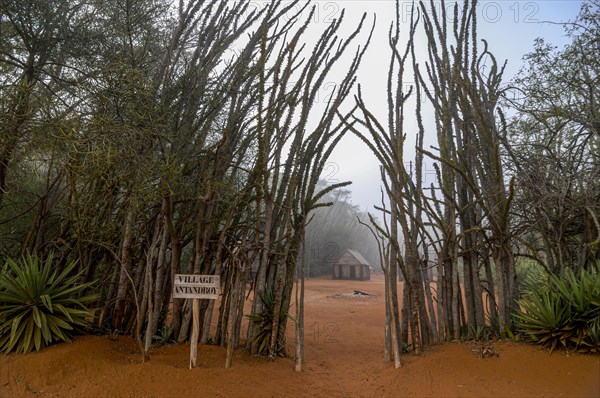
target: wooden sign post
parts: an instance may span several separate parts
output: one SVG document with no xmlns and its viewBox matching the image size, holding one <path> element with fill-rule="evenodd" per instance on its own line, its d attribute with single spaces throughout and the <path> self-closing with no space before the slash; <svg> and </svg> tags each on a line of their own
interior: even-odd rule
<svg viewBox="0 0 600 398">
<path fill-rule="evenodd" d="M 199 299 L 217 299 L 220 294 L 220 277 L 217 275 L 192 275 L 176 274 L 173 289 L 173 298 L 181 298 L 192 299 L 192 316 L 193 320 L 190 350 L 190 369 L 197 367 L 197 346 L 199 331 Z"/>
</svg>

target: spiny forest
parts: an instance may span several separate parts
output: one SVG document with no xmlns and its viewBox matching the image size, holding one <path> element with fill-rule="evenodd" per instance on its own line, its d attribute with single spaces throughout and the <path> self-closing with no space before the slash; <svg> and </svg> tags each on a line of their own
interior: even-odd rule
<svg viewBox="0 0 600 398">
<path fill-rule="evenodd" d="M 545 345 L 600 351 L 600 91 L 600 5 L 597 0 L 585 1 L 575 22 L 564 25 L 569 44 L 560 49 L 538 39 L 516 78 L 504 78 L 505 61 L 494 58 L 494 50 L 478 32 L 477 3 L 415 2 L 405 23 L 398 2 L 394 22 L 365 13 L 360 21 L 347 21 L 342 12 L 314 33 L 314 6 L 304 1 L 276 1 L 259 5 L 250 1 L 86 0 L 3 0 L 0 5 L 0 266 L 0 349 L 7 352 L 36 350 L 81 331 L 133 335 L 147 358 L 155 336 L 183 343 L 191 338 L 192 300 L 171 299 L 175 274 L 220 275 L 222 295 L 219 300 L 200 300 L 198 341 L 267 356 L 294 355 L 300 371 L 303 357 L 303 285 L 311 250 L 327 239 L 327 228 L 339 223 L 357 246 L 361 234 L 386 275 L 386 359 L 399 367 L 402 352 L 461 337 L 491 335 L 504 338 L 521 338 Z M 380 163 L 381 202 L 365 215 L 342 199 L 350 182 L 327 184 L 320 180 L 334 147 L 347 135 L 357 135 Z M 388 53 L 378 73 L 387 75 L 387 86 L 380 90 L 388 109 L 376 109 L 363 94 L 357 74 L 378 24 L 388 24 Z M 296 353 L 286 352 L 286 329 L 295 322 Z M 313 105 L 326 83 L 336 85 L 322 107 Z M 435 165 L 435 181 L 425 185 L 424 161 Z M 403 281 L 403 306 L 399 306 L 398 279 Z M 250 312 L 244 312 L 245 299 L 252 300 Z M 315 264 L 309 274 L 317 273 L 324 264 Z"/>
</svg>

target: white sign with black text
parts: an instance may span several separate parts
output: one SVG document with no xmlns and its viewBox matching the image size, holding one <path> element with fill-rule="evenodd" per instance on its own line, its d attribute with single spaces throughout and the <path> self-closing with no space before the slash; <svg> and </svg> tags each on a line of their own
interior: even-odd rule
<svg viewBox="0 0 600 398">
<path fill-rule="evenodd" d="M 220 294 L 220 277 L 217 275 L 194 275 L 176 274 L 175 277 L 173 291 L 173 298 L 180 298 L 184 299 L 188 298 L 203 299 L 217 299 Z"/>
</svg>

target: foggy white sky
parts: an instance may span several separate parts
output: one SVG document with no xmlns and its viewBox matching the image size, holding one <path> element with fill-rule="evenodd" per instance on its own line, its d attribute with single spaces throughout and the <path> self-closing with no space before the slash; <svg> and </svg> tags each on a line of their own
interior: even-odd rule
<svg viewBox="0 0 600 398">
<path fill-rule="evenodd" d="M 480 1 L 478 13 L 479 37 L 487 40 L 491 51 L 500 62 L 508 60 L 504 81 L 506 84 L 522 66 L 522 56 L 532 50 L 534 40 L 541 36 L 548 42 L 561 47 L 565 42 L 563 25 L 542 22 L 549 21 L 557 23 L 573 20 L 580 9 L 582 1 L 513 1 L 497 1 Z M 386 81 L 389 52 L 387 45 L 387 33 L 395 12 L 395 4 L 393 0 L 377 1 L 359 0 L 331 1 L 326 0 L 313 2 L 318 7 L 314 20 L 315 27 L 321 30 L 334 18 L 339 16 L 342 9 L 346 9 L 345 24 L 349 30 L 355 27 L 364 11 L 372 18 L 373 14 L 377 14 L 377 25 L 372 42 L 359 71 L 359 82 L 362 86 L 364 96 L 370 109 L 374 110 L 383 118 L 387 113 L 386 94 Z M 369 211 L 373 211 L 373 204 L 378 204 L 380 200 L 380 180 L 377 161 L 366 146 L 357 138 L 349 133 L 342 140 L 331 156 L 329 166 L 324 172 L 322 177 L 331 183 L 349 180 L 354 182 L 349 188 L 352 192 L 352 202 Z M 406 29 L 408 29 L 410 2 L 404 2 L 402 15 L 406 16 Z M 425 44 L 421 44 L 417 41 L 417 50 L 426 55 Z M 330 94 L 332 85 L 323 87 L 323 96 Z M 407 127 L 415 123 L 410 116 L 412 111 L 407 113 Z M 407 159 L 413 156 L 414 149 L 410 149 L 411 145 L 407 145 Z M 429 141 L 433 145 L 435 132 L 431 128 Z M 433 168 L 426 166 L 425 173 Z M 426 180 L 434 177 L 425 175 Z"/>
</svg>

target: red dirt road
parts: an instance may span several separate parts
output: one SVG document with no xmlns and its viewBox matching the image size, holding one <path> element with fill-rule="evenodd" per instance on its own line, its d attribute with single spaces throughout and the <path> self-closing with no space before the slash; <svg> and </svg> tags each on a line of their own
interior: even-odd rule
<svg viewBox="0 0 600 398">
<path fill-rule="evenodd" d="M 405 397 L 423 396 L 442 397 L 600 397 L 600 357 L 556 352 L 550 356 L 545 350 L 526 345 L 505 342 L 495 343 L 499 357 L 480 359 L 472 352 L 469 344 L 449 343 L 434 347 L 420 356 L 409 354 L 402 357 L 402 369 L 394 369 L 392 364 L 383 362 L 383 328 L 384 316 L 383 281 L 380 276 L 371 281 L 360 282 L 308 279 L 306 286 L 306 347 L 304 372 L 295 373 L 293 359 L 279 359 L 273 362 L 251 356 L 241 349 L 235 353 L 233 367 L 224 370 L 225 350 L 212 346 L 199 346 L 199 368 L 188 370 L 189 345 L 175 345 L 152 350 L 150 362 L 141 365 L 136 346 L 129 338 L 123 338 L 113 341 L 106 337 L 89 336 L 77 338 L 73 344 L 59 344 L 29 355 L 0 355 L 0 398 L 19 397 L 147 397 L 256 396 L 260 397 L 315 396 L 382 396 Z M 355 288 L 376 294 L 373 298 L 329 298 L 336 293 L 351 293 Z M 293 328 L 289 330 L 290 350 L 293 354 Z"/>
</svg>

